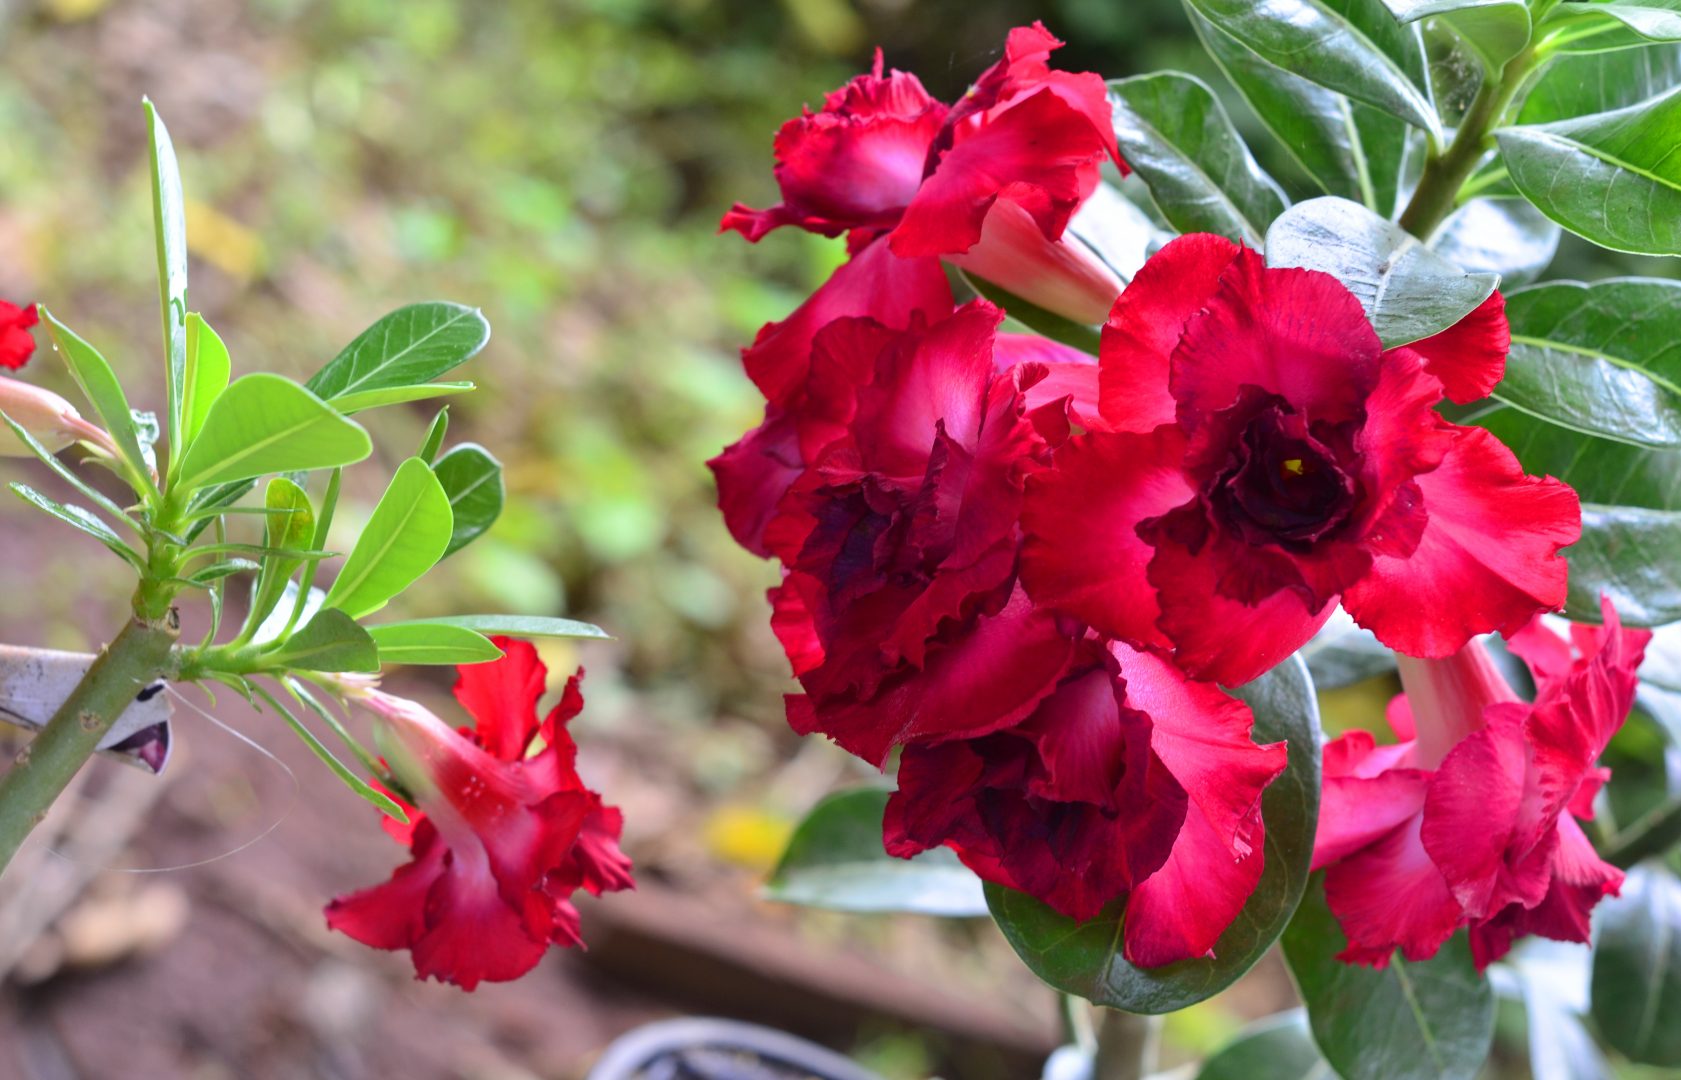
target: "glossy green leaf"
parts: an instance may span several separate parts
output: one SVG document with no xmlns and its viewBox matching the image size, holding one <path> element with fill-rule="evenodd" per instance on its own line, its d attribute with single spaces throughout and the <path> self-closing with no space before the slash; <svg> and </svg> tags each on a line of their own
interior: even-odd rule
<svg viewBox="0 0 1681 1080">
<path fill-rule="evenodd" d="M 1344 1080 L 1472 1080 L 1482 1068 L 1492 1044 L 1495 1009 L 1494 991 L 1474 967 L 1465 933 L 1455 934 L 1432 959 L 1414 963 L 1396 954 L 1384 969 L 1345 963 L 1335 958 L 1348 944 L 1326 902 L 1321 874 L 1316 874 L 1283 938 L 1284 956 L 1308 1010 L 1312 1033 L 1319 1050 Z"/>
<path fill-rule="evenodd" d="M 888 855 L 883 846 L 883 817 L 890 792 L 879 788 L 863 788 L 832 794 L 820 802 L 798 826 L 764 890 L 768 899 L 811 907 L 858 912 L 905 912 L 954 917 L 986 916 L 987 907 L 980 880 L 947 849 L 934 849 L 907 860 Z"/>
<path fill-rule="evenodd" d="M 1148 186 L 1155 203 L 1169 223 L 1182 233 L 1213 232 L 1256 246 L 1262 242 L 1268 224 L 1284 210 L 1288 202 L 1281 189 L 1255 161 L 1214 93 L 1199 79 L 1176 71 L 1109 81 L 1109 98 L 1114 128 L 1121 155 Z"/>
<path fill-rule="evenodd" d="M 444 556 L 452 554 L 481 536 L 500 516 L 505 501 L 505 488 L 501 463 L 480 445 L 470 443 L 457 446 L 435 462 L 432 468 L 448 497 L 454 517 L 454 527 Z"/>
<path fill-rule="evenodd" d="M 1268 62 L 1203 19 L 1187 1 L 1186 10 L 1195 31 L 1222 71 L 1281 145 L 1325 193 L 1358 201 L 1386 217 L 1395 212 L 1402 174 L 1408 166 L 1412 129 L 1400 120 L 1320 86 Z"/>
<path fill-rule="evenodd" d="M 1100 339 L 1099 327 L 1082 324 L 1045 310 L 989 282 L 959 270 L 958 275 L 977 295 L 1004 309 L 1009 317 L 1029 329 L 1046 337 L 1094 356 L 1098 355 Z"/>
<path fill-rule="evenodd" d="M 1322 197 L 1294 205 L 1274 222 L 1265 239 L 1268 266 L 1303 267 L 1333 274 L 1359 299 L 1386 349 L 1429 337 L 1453 325 L 1488 298 L 1499 280 L 1492 273 L 1470 274 L 1447 262 L 1398 226 L 1356 203 L 1335 197 Z"/>
<path fill-rule="evenodd" d="M 1496 403 L 1475 414 L 1474 422 L 1489 429 L 1514 451 L 1527 473 L 1554 476 L 1575 488 L 1582 502 L 1583 539 L 1563 551 L 1570 565 L 1567 616 L 1580 621 L 1598 622 L 1600 593 L 1610 597 L 1627 623 L 1646 627 L 1681 619 L 1681 451 L 1644 448 L 1581 434 Z"/>
<path fill-rule="evenodd" d="M 61 504 L 26 484 L 14 481 L 9 483 L 10 489 L 24 501 L 37 509 L 78 530 L 95 538 L 138 570 L 144 567 L 145 562 L 141 555 L 122 541 L 115 531 L 91 511 L 79 506 Z"/>
<path fill-rule="evenodd" d="M 1634 869 L 1625 880 L 1620 897 L 1604 899 L 1597 911 L 1592 982 L 1592 1014 L 1606 1043 L 1636 1062 L 1681 1069 L 1681 951 L 1681 881 L 1661 865 L 1646 864 Z"/>
<path fill-rule="evenodd" d="M 1196 1080 L 1331 1080 L 1331 1072 L 1310 1035 L 1305 1012 L 1297 1009 L 1260 1021 L 1241 1032 L 1238 1037 L 1207 1060 L 1196 1075 Z"/>
<path fill-rule="evenodd" d="M 1517 189 L 1553 221 L 1597 244 L 1615 250 L 1654 255 L 1681 255 L 1681 155 L 1674 151 L 1681 138 L 1681 87 L 1661 97 L 1614 111 L 1546 124 L 1504 128 L 1495 133 L 1503 163 Z"/>
<path fill-rule="evenodd" d="M 185 399 L 187 352 L 185 321 L 187 314 L 188 263 L 183 190 L 174 147 L 167 128 L 152 102 L 143 99 L 148 128 L 152 200 L 166 370 L 166 385 L 171 456 L 179 457 L 188 440 L 183 434 L 183 406 Z"/>
<path fill-rule="evenodd" d="M 49 310 L 42 307 L 40 313 L 57 350 L 64 358 L 75 380 L 104 427 L 111 436 L 133 474 L 130 482 L 144 486 L 147 474 L 146 459 L 138 439 L 132 411 L 122 387 L 108 362 L 100 352 L 56 319 Z"/>
<path fill-rule="evenodd" d="M 1645 101 L 1681 84 L 1681 44 L 1597 54 L 1561 57 L 1551 61 L 1524 98 L 1516 122 L 1521 125 L 1536 125 L 1619 109 Z"/>
<path fill-rule="evenodd" d="M 439 409 L 416 456 L 430 463 L 434 463 L 440 451 L 449 426 L 449 409 L 447 405 Z"/>
<path fill-rule="evenodd" d="M 396 388 L 411 387 L 432 382 L 479 352 L 489 340 L 489 324 L 478 310 L 449 302 L 428 302 L 406 306 L 384 316 L 355 339 L 308 382 L 308 388 L 326 400 Z"/>
<path fill-rule="evenodd" d="M 1371 632 L 1358 626 L 1340 607 L 1333 616 L 1298 653 L 1307 665 L 1316 689 L 1322 691 L 1348 686 L 1395 670 L 1397 666 L 1396 653 L 1379 643 Z"/>
<path fill-rule="evenodd" d="M 1108 182 L 1100 182 L 1072 218 L 1065 233 L 1085 246 L 1124 283 L 1132 280 L 1149 256 L 1177 235 L 1159 226 L 1149 213 Z M 1148 194 L 1141 192 L 1140 197 L 1147 202 Z"/>
<path fill-rule="evenodd" d="M 1528 8 L 1522 0 L 1384 0 L 1403 24 L 1434 18 L 1449 27 L 1464 40 L 1482 63 L 1485 71 L 1497 74 L 1509 60 L 1523 50 L 1530 40 L 1531 24 Z"/>
<path fill-rule="evenodd" d="M 1028 967 L 1053 987 L 1102 1005 L 1139 1013 L 1167 1013 L 1202 1001 L 1230 985 L 1257 962 L 1287 925 L 1307 880 L 1319 805 L 1321 733 L 1313 687 L 1302 660 L 1293 658 L 1233 693 L 1251 706 L 1255 716 L 1253 739 L 1260 744 L 1288 740 L 1288 767 L 1263 794 L 1262 811 L 1266 830 L 1263 874 L 1247 905 L 1216 943 L 1213 958 L 1192 959 L 1154 968 L 1135 967 L 1122 956 L 1122 912 L 1109 912 L 1079 924 L 1030 896 L 987 883 L 988 906 L 1005 937 Z"/>
<path fill-rule="evenodd" d="M 435 565 L 447 549 L 453 527 L 453 516 L 446 493 L 428 465 L 420 458 L 410 458 L 399 467 L 328 593 L 326 607 L 341 609 L 357 619 L 380 609 Z"/>
<path fill-rule="evenodd" d="M 1610 1080 L 1613 1074 L 1584 1022 L 1588 999 L 1590 956 L 1578 944 L 1533 938 L 1523 942 L 1501 967 L 1490 969 L 1489 976 L 1499 994 L 1511 993 L 1502 983 L 1504 973 L 1512 974 L 1525 1011 L 1531 1080 Z"/>
<path fill-rule="evenodd" d="M 467 665 L 497 660 L 505 654 L 482 634 L 465 628 L 441 624 L 398 623 L 369 627 L 368 631 L 379 649 L 379 658 L 382 663 L 417 665 Z"/>
<path fill-rule="evenodd" d="M 374 673 L 379 671 L 380 657 L 379 650 L 369 632 L 360 626 L 345 611 L 326 607 L 266 658 L 270 664 L 295 670 Z"/>
<path fill-rule="evenodd" d="M 1441 126 L 1433 105 L 1424 91 L 1423 50 L 1413 29 L 1402 26 L 1380 0 L 1186 0 L 1202 17 L 1263 59 L 1319 85 L 1375 107 L 1424 130 L 1441 141 Z"/>
<path fill-rule="evenodd" d="M 1506 314 L 1512 329 L 1512 345 L 1504 377 L 1493 396 L 1518 409 L 1572 430 L 1638 445 L 1681 448 L 1681 280 L 1627 278 L 1594 283 L 1552 282 L 1507 293 Z"/>
<path fill-rule="evenodd" d="M 437 382 L 391 387 L 347 393 L 331 399 L 334 408 L 346 415 L 385 406 L 460 394 L 475 390 L 475 383 L 458 381 L 454 382 Z"/>
<path fill-rule="evenodd" d="M 306 745 L 350 790 L 394 820 L 406 824 L 409 819 L 402 808 L 385 794 L 374 788 L 336 757 L 326 745 L 276 698 L 261 686 L 241 680 L 248 701 L 254 692 L 279 713 L 293 731 Z"/>
<path fill-rule="evenodd" d="M 271 473 L 329 468 L 358 462 L 371 454 L 371 443 L 365 430 L 340 415 L 305 388 L 276 374 L 258 373 L 237 379 L 212 405 L 202 430 L 182 463 L 179 483 L 195 489 L 227 484 Z"/>
<path fill-rule="evenodd" d="M 190 445 L 202 429 L 213 404 L 228 387 L 231 376 L 231 360 L 226 345 L 198 313 L 189 313 L 184 326 L 186 360 L 178 446 L 172 443 L 171 456 L 179 459 L 182 449 Z"/>
<path fill-rule="evenodd" d="M 609 639 L 610 635 L 594 625 L 570 619 L 516 615 L 455 615 L 413 620 L 385 625 L 376 629 L 389 629 L 396 626 L 452 626 L 473 630 L 482 634 L 529 638 Z"/>
<path fill-rule="evenodd" d="M 1541 29 L 1549 51 L 1593 53 L 1634 48 L 1655 42 L 1681 41 L 1681 0 L 1572 0 L 1556 6 L 1542 22 Z"/>
<path fill-rule="evenodd" d="M 1475 198 L 1462 205 L 1448 217 L 1429 240 L 1429 247 L 1450 263 L 1470 273 L 1494 273 L 1500 275 L 1500 288 L 1508 290 L 1536 280 L 1553 260 L 1561 237 L 1561 228 L 1521 198 Z"/>
</svg>

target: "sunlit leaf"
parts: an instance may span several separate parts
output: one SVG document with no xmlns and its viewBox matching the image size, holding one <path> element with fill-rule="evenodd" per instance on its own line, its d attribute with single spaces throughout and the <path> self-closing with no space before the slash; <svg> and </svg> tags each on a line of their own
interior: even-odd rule
<svg viewBox="0 0 1681 1080">
<path fill-rule="evenodd" d="M 271 473 L 329 468 L 361 461 L 371 453 L 371 443 L 365 430 L 340 415 L 303 387 L 278 375 L 258 373 L 236 380 L 213 404 L 202 429 L 183 462 L 178 483 L 189 487 L 202 488 L 231 483 Z"/>
<path fill-rule="evenodd" d="M 399 467 L 328 593 L 326 607 L 341 609 L 357 619 L 380 609 L 437 563 L 447 548 L 453 528 L 453 516 L 446 493 L 428 465 L 420 458 L 410 458 Z"/>
</svg>

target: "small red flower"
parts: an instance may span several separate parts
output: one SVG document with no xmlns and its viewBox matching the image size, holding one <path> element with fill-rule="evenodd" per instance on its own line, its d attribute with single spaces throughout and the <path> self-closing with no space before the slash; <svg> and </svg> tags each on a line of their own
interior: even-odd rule
<svg viewBox="0 0 1681 1080">
<path fill-rule="evenodd" d="M 1250 740 L 1252 717 L 1249 708 L 1210 685 L 1189 682 L 1173 665 L 1152 654 L 1090 639 L 1081 644 L 1078 662 L 1022 723 L 982 738 L 906 746 L 884 824 L 887 850 L 904 858 L 944 843 L 981 877 L 1038 897 L 1072 919 L 1089 920 L 1114 900 L 1126 900 L 1124 955 L 1134 963 L 1150 967 L 1208 954 L 1251 895 L 1264 867 L 1261 792 L 1285 768 L 1285 744 L 1256 747 Z"/>
<path fill-rule="evenodd" d="M 1355 297 L 1329 274 L 1265 267 L 1259 255 L 1216 235 L 1188 235 L 1170 243 L 1146 264 L 1114 306 L 1102 336 L 1098 407 L 1108 428 L 1073 439 L 1028 486 L 1022 577 L 1031 597 L 1136 646 L 1169 649 L 1189 675 L 1235 686 L 1260 675 L 1306 642 L 1340 601 L 1356 620 L 1397 651 L 1424 657 L 1450 656 L 1477 632 L 1518 630 L 1538 611 L 1558 608 L 1565 598 L 1566 566 L 1558 552 L 1581 532 L 1576 493 L 1555 479 L 1525 476 L 1513 454 L 1487 431 L 1450 424 L 1434 410 L 1447 388 L 1457 399 L 1480 392 L 1500 377 L 1508 338 L 1497 297 L 1437 338 L 1385 352 Z"/>
<path fill-rule="evenodd" d="M 0 299 L 0 368 L 18 370 L 28 363 L 36 347 L 35 341 L 29 331 L 38 321 L 38 312 L 34 304 L 19 307 Z"/>
<path fill-rule="evenodd" d="M 1445 660 L 1400 659 L 1405 693 L 1391 704 L 1389 722 L 1401 742 L 1379 747 L 1368 732 L 1353 731 L 1326 747 L 1324 796 L 1314 854 L 1314 867 L 1327 867 L 1327 898 L 1349 941 L 1342 959 L 1382 966 L 1397 947 L 1411 960 L 1429 957 L 1459 926 L 1467 926 L 1479 969 L 1506 953 L 1516 938 L 1532 933 L 1563 941 L 1586 942 L 1593 905 L 1622 885 L 1622 871 L 1600 860 L 1575 819 L 1591 819 L 1593 797 L 1610 773 L 1595 762 L 1632 708 L 1638 669 L 1650 632 L 1623 630 L 1613 607 L 1604 602 L 1604 627 L 1572 626 L 1570 642 L 1534 622 L 1511 638 L 1509 647 L 1529 664 L 1538 690 L 1533 704 L 1521 701 L 1499 674 L 1480 641 Z"/>
<path fill-rule="evenodd" d="M 873 69 L 829 95 L 821 112 L 806 110 L 782 126 L 775 143 L 781 204 L 762 211 L 737 204 L 724 216 L 719 229 L 738 231 L 752 242 L 784 224 L 831 236 L 847 232 L 850 251 L 861 252 L 886 233 L 893 254 L 906 259 L 946 258 L 1039 306 L 1091 324 L 1101 320 L 1122 283 L 1084 243 L 1064 234 L 1070 220 L 1097 188 L 1104 159 L 1126 170 L 1118 155 L 1104 83 L 1096 74 L 1053 70 L 1046 60 L 1062 43 L 1037 23 L 1010 31 L 1003 56 L 952 109 L 930 97 L 915 76 L 894 70 L 885 77 L 879 49 Z"/>
<path fill-rule="evenodd" d="M 328 925 L 374 948 L 410 949 L 416 973 L 472 989 L 481 981 L 513 980 L 533 968 L 550 945 L 581 945 L 572 894 L 580 887 L 595 895 L 634 887 L 630 862 L 617 847 L 623 816 L 582 783 L 575 770 L 576 749 L 564 725 L 582 709 L 581 670 L 568 681 L 562 701 L 540 720 L 535 707 L 545 689 L 546 671 L 530 643 L 498 638 L 495 642 L 508 654 L 498 662 L 460 668 L 455 695 L 477 723 L 457 731 L 415 703 L 375 691 L 363 692 L 362 703 L 382 717 L 406 753 L 394 763 L 417 797 L 417 806 L 405 805 L 410 824 L 383 821 L 393 838 L 410 847 L 413 858 L 386 883 L 335 899 L 326 909 Z"/>
</svg>

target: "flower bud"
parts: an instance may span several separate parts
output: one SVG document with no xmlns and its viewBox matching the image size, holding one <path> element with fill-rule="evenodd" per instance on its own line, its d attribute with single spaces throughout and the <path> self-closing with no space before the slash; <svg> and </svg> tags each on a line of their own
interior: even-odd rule
<svg viewBox="0 0 1681 1080">
<path fill-rule="evenodd" d="M 22 427 L 51 452 L 56 453 L 79 441 L 89 443 L 116 457 L 116 445 L 104 430 L 82 418 L 73 405 L 55 393 L 17 379 L 0 377 L 0 412 Z M 0 456 L 31 456 L 31 452 L 8 426 L 0 425 Z"/>
<path fill-rule="evenodd" d="M 1014 202 L 1000 198 L 986 215 L 980 242 L 964 253 L 946 256 L 952 264 L 1048 311 L 1082 324 L 1095 325 L 1103 322 L 1125 285 L 1086 244 L 1067 231 L 1056 241 L 1048 240 L 1028 212 Z"/>
</svg>

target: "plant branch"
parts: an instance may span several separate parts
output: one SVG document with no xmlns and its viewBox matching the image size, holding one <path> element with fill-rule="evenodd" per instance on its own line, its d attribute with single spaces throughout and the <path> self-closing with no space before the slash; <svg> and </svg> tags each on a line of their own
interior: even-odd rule
<svg viewBox="0 0 1681 1080">
<path fill-rule="evenodd" d="M 46 816 L 47 810 L 94 751 L 111 726 L 144 686 L 166 673 L 179 625 L 172 611 L 162 617 L 153 621 L 134 617 L 95 660 L 85 676 L 37 736 L 21 752 L 0 781 L 0 875 L 34 827 Z"/>
<path fill-rule="evenodd" d="M 1498 79 L 1486 78 L 1467 111 L 1450 145 L 1427 162 L 1417 188 L 1399 220 L 1401 226 L 1420 239 L 1426 239 L 1452 211 L 1463 187 L 1492 143 L 1492 130 L 1500 124 L 1513 101 L 1543 57 L 1532 45 L 1507 62 Z"/>
<path fill-rule="evenodd" d="M 1155 1016 L 1136 1014 L 1114 1009 L 1103 1009 L 1096 1033 L 1097 1044 L 1092 1075 L 1093 1080 L 1141 1080 L 1154 1071 L 1158 1049 L 1160 1018 Z"/>
</svg>

